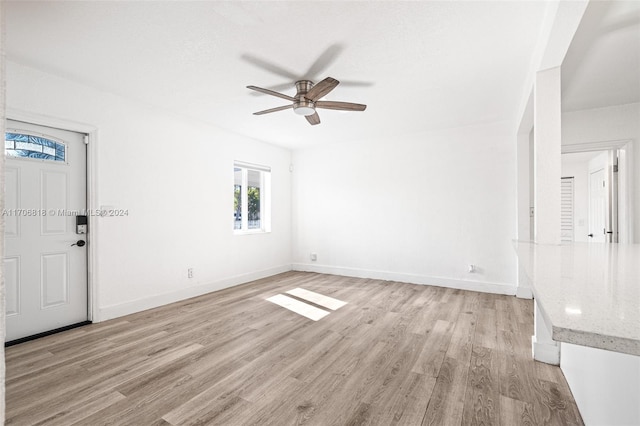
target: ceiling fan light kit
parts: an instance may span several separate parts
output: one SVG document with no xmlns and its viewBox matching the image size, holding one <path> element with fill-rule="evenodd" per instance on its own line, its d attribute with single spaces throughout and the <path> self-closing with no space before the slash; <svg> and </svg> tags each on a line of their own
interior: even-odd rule
<svg viewBox="0 0 640 426">
<path fill-rule="evenodd" d="M 294 112 L 299 115 L 307 116 L 311 115 L 315 113 L 315 103 L 311 101 L 304 97 L 312 87 L 313 83 L 308 80 L 301 80 L 295 83 L 297 91 L 295 98 L 296 98 L 293 107 Z"/>
<path fill-rule="evenodd" d="M 340 82 L 332 77 L 328 77 L 315 85 L 311 80 L 300 80 L 295 83 L 297 94 L 293 97 L 277 92 L 255 86 L 247 86 L 247 88 L 263 93 L 289 100 L 293 104 L 260 111 L 253 114 L 256 115 L 261 115 L 293 108 L 294 113 L 307 117 L 306 118 L 311 125 L 316 125 L 320 123 L 320 119 L 315 108 L 320 108 L 347 111 L 364 111 L 367 105 L 346 102 L 334 101 L 321 101 L 319 100 L 333 90 Z"/>
</svg>

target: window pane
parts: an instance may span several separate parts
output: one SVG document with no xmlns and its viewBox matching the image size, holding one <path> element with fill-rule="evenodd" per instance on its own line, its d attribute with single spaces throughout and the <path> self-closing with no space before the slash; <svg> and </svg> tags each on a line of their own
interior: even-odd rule
<svg viewBox="0 0 640 426">
<path fill-rule="evenodd" d="M 260 229 L 261 227 L 260 217 L 261 211 L 261 172 L 253 170 L 248 170 L 248 187 L 247 191 L 248 213 L 248 229 Z"/>
<path fill-rule="evenodd" d="M 270 202 L 269 198 L 270 190 L 270 168 L 257 165 L 253 167 L 236 162 L 234 166 L 234 229 L 237 234 L 264 232 L 270 232 Z"/>
<path fill-rule="evenodd" d="M 56 142 L 42 137 L 24 134 L 7 132 L 5 135 L 5 155 L 15 157 L 41 159 L 55 161 L 65 161 L 66 147 L 63 143 Z"/>
<path fill-rule="evenodd" d="M 242 211 L 241 186 L 242 182 L 242 170 L 238 168 L 234 168 L 234 229 L 242 229 L 241 213 Z"/>
</svg>

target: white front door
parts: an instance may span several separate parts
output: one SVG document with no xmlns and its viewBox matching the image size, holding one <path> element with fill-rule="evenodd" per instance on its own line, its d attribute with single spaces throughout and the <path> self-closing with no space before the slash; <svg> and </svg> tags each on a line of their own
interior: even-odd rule
<svg viewBox="0 0 640 426">
<path fill-rule="evenodd" d="M 606 230 L 606 200 L 605 173 L 604 168 L 590 173 L 589 188 L 589 242 L 605 242 Z"/>
<path fill-rule="evenodd" d="M 5 169 L 5 205 L 3 213 L 5 224 L 5 256 L 4 260 L 6 303 L 6 342 L 87 321 L 87 246 L 79 241 L 87 241 L 86 235 L 76 233 L 76 216 L 86 214 L 86 147 L 83 134 L 8 120 L 5 138 L 6 164 Z"/>
</svg>

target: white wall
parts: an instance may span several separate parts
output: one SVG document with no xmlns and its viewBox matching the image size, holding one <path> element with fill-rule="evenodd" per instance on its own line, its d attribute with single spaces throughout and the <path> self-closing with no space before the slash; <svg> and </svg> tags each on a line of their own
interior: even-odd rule
<svg viewBox="0 0 640 426">
<path fill-rule="evenodd" d="M 623 353 L 576 345 L 562 342 L 561 347 L 561 367 L 585 424 L 590 425 L 636 425 L 640 424 L 640 365 L 640 357 Z"/>
<path fill-rule="evenodd" d="M 566 112 L 562 114 L 562 143 L 569 145 L 579 143 L 621 140 L 633 140 L 635 144 L 633 165 L 634 173 L 633 181 L 635 185 L 634 192 L 634 241 L 640 241 L 640 103 L 629 104 L 595 109 Z"/>
<path fill-rule="evenodd" d="M 511 243 L 516 231 L 516 148 L 509 123 L 496 123 L 399 137 L 331 145 L 294 151 L 293 215 L 294 219 L 293 246 L 294 269 L 307 270 L 509 293 L 515 293 L 516 259 Z M 476 273 L 468 273 L 469 263 L 479 266 Z M 310 261 L 310 252 L 317 252 L 317 262 Z"/>
<path fill-rule="evenodd" d="M 129 216 L 97 219 L 91 226 L 94 247 L 97 251 L 96 280 L 98 291 L 98 319 L 106 319 L 177 300 L 290 269 L 291 235 L 290 151 L 233 135 L 207 125 L 192 121 L 17 64 L 9 62 L 7 70 L 7 104 L 9 109 L 84 123 L 97 127 L 97 202 L 91 208 L 107 205 L 129 210 Z M 233 160 L 238 160 L 272 166 L 272 232 L 268 234 L 235 236 L 233 232 Z M 187 279 L 187 270 L 194 268 L 194 279 Z"/>
</svg>

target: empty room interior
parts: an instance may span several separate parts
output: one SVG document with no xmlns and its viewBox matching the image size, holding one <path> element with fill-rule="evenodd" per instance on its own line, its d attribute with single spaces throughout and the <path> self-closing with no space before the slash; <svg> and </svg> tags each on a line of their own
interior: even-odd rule
<svg viewBox="0 0 640 426">
<path fill-rule="evenodd" d="M 526 425 L 640 425 L 640 2 L 634 1 L 81 1 L 9 1 L 0 1 L 0 115 L 5 141 L 2 174 L 0 318 L 5 344 L 0 351 L 0 423 L 19 425 Z"/>
</svg>

